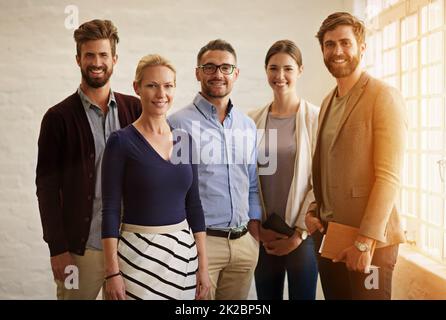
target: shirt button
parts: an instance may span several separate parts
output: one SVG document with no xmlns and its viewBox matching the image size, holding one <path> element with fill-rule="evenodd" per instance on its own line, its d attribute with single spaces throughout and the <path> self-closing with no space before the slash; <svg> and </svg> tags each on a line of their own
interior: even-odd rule
<svg viewBox="0 0 446 320">
<path fill-rule="evenodd" d="M 90 157 L 91 159 L 94 158 L 94 153 L 90 153 Z"/>
<path fill-rule="evenodd" d="M 89 176 L 90 179 L 93 178 L 93 173 L 90 173 Z"/>
<path fill-rule="evenodd" d="M 92 196 L 90 194 L 87 199 L 90 201 L 92 198 Z"/>
<path fill-rule="evenodd" d="M 90 220 L 89 216 L 88 218 L 87 216 L 84 220 L 86 221 L 84 222 L 89 222 Z"/>
<path fill-rule="evenodd" d="M 85 238 L 81 238 L 81 242 L 85 242 Z"/>
</svg>

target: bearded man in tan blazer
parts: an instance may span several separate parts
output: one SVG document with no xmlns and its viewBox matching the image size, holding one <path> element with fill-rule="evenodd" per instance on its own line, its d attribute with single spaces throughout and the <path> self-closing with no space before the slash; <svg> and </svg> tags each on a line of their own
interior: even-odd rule
<svg viewBox="0 0 446 320">
<path fill-rule="evenodd" d="M 319 270 L 325 299 L 390 299 L 392 275 L 398 252 L 398 244 L 404 242 L 404 235 L 402 231 L 396 206 L 400 172 L 402 165 L 406 128 L 403 98 L 397 90 L 374 78 L 362 70 L 360 62 L 365 51 L 365 28 L 363 23 L 349 13 L 339 12 L 328 16 L 322 24 L 317 35 L 321 46 L 325 64 L 330 73 L 336 78 L 337 85 L 324 100 L 320 111 L 317 143 L 313 161 L 313 180 L 316 203 L 313 210 L 306 215 L 306 223 L 318 249 L 328 222 L 332 221 L 359 228 L 359 234 L 353 244 L 340 253 L 334 261 L 318 256 Z M 379 282 L 370 283 L 370 276 L 379 277 Z M 379 267 L 371 270 L 373 275 L 369 274 L 371 265 Z"/>
</svg>

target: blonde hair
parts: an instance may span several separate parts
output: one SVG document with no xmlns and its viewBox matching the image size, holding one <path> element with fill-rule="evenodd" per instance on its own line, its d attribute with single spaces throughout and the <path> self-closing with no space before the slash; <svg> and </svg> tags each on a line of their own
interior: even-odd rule
<svg viewBox="0 0 446 320">
<path fill-rule="evenodd" d="M 147 67 L 154 66 L 164 66 L 168 68 L 173 71 L 174 75 L 174 83 L 176 83 L 176 70 L 172 63 L 170 61 L 158 54 L 150 54 L 141 58 L 137 66 L 135 74 L 135 78 L 134 80 L 139 86 L 141 82 L 143 77 L 143 72 Z"/>
</svg>

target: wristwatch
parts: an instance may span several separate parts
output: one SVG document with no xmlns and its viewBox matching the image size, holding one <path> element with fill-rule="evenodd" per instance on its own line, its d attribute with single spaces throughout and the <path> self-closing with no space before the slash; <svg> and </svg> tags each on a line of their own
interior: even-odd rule
<svg viewBox="0 0 446 320">
<path fill-rule="evenodd" d="M 300 236 L 300 237 L 302 240 L 306 240 L 308 236 L 308 232 L 306 230 L 297 228 L 295 229 L 299 232 Z"/>
<path fill-rule="evenodd" d="M 370 248 L 368 244 L 366 243 L 361 242 L 357 241 L 356 242 L 355 240 L 354 245 L 360 252 L 369 252 L 370 250 Z"/>
</svg>

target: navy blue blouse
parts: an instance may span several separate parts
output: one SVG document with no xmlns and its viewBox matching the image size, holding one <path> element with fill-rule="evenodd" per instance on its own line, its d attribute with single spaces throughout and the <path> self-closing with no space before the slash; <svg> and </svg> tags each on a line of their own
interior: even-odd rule
<svg viewBox="0 0 446 320">
<path fill-rule="evenodd" d="M 102 238 L 118 238 L 121 219 L 121 199 L 123 206 L 123 213 L 122 222 L 125 223 L 146 226 L 158 226 L 175 224 L 187 219 L 193 232 L 205 231 L 204 215 L 199 195 L 198 185 L 197 166 L 191 161 L 191 139 L 187 140 L 189 149 L 189 163 L 176 164 L 162 158 L 142 135 L 132 124 L 125 128 L 114 132 L 109 137 L 104 153 L 102 167 L 102 193 L 103 205 Z M 187 138 L 173 143 L 184 143 Z"/>
</svg>

